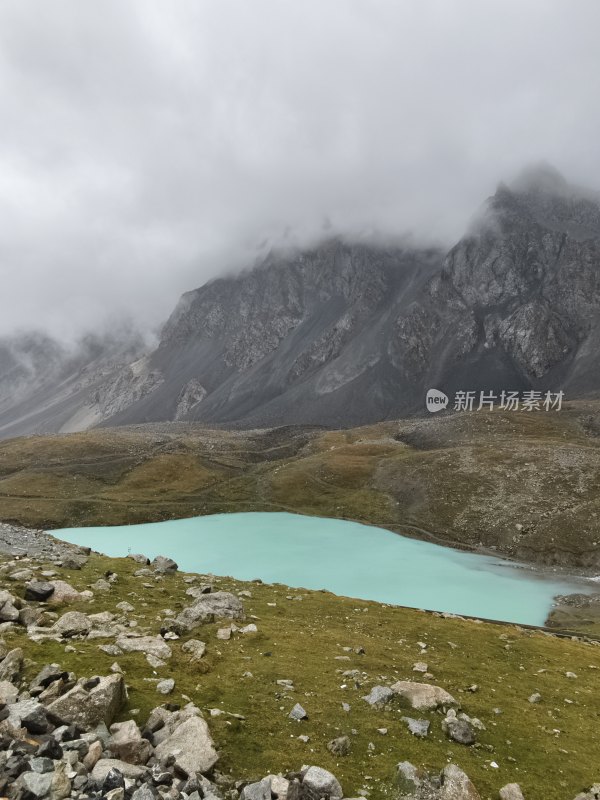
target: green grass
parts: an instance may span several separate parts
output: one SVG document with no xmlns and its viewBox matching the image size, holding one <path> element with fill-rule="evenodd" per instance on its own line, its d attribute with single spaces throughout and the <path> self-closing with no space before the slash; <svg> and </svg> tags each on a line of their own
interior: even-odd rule
<svg viewBox="0 0 600 800">
<path fill-rule="evenodd" d="M 202 625 L 186 638 L 201 638 L 209 647 L 201 664 L 192 666 L 180 647 L 185 638 L 173 643 L 173 657 L 155 677 L 174 677 L 177 687 L 169 700 L 184 703 L 184 694 L 204 709 L 221 756 L 220 768 L 238 778 L 254 779 L 314 762 L 336 773 L 348 797 L 367 787 L 371 798 L 390 797 L 395 765 L 403 759 L 438 771 L 451 759 L 468 773 L 484 798 L 496 798 L 499 788 L 510 781 L 520 782 L 526 797 L 564 800 L 600 778 L 600 739 L 594 734 L 600 722 L 600 647 L 580 641 L 553 637 L 515 627 L 473 622 L 304 590 L 214 578 L 215 588 L 233 591 L 250 590 L 252 597 L 244 600 L 247 615 L 257 616 L 258 635 L 236 635 L 229 643 L 216 639 L 217 624 Z M 436 683 L 451 692 L 469 715 L 479 717 L 486 726 L 477 747 L 469 748 L 448 741 L 441 732 L 441 715 L 408 711 L 409 715 L 428 717 L 433 723 L 428 740 L 413 739 L 399 717 L 408 712 L 397 703 L 387 710 L 373 710 L 361 698 L 373 685 L 417 677 L 411 666 L 425 659 Z M 132 575 L 139 565 L 127 559 L 111 559 L 94 555 L 83 570 L 59 573 L 81 590 L 112 569 L 120 576 L 111 591 L 78 608 L 89 613 L 115 609 L 117 603 L 126 599 L 136 607 L 140 627 L 157 634 L 163 609 L 177 610 L 188 604 L 183 574 L 167 577 L 148 590 L 141 585 L 149 580 Z M 141 653 L 112 658 L 97 649 L 102 640 L 74 641 L 76 653 L 66 653 L 61 643 L 32 643 L 21 630 L 5 635 L 6 643 L 26 650 L 28 678 L 43 664 L 54 661 L 80 675 L 107 674 L 115 659 L 122 665 L 131 697 L 121 716 L 127 719 L 132 709 L 140 709 L 136 719 L 142 724 L 150 709 L 164 701 L 144 679 L 154 674 Z M 335 759 L 326 748 L 328 740 L 344 734 L 351 735 L 352 751 L 349 757 Z M 286 717 L 296 701 L 308 710 L 309 721 L 296 723 Z M 225 716 L 208 718 L 211 706 L 245 716 L 244 722 Z M 295 692 L 285 695 L 275 681 L 281 678 L 294 679 Z M 361 670 L 360 688 L 340 673 L 347 669 Z M 539 705 L 528 704 L 527 697 L 538 690 L 544 699 Z M 344 652 L 343 647 L 364 647 L 365 655 Z M 297 740 L 299 733 L 311 736 L 308 745 Z M 422 655 L 417 642 L 427 642 L 427 653 Z M 1 583 L 14 592 L 15 583 L 3 579 Z M 343 712 L 341 702 L 351 703 L 351 713 Z M 579 675 L 574 681 L 565 677 L 568 670 Z M 474 683 L 480 687 L 474 694 L 466 690 Z M 389 730 L 385 737 L 376 731 L 383 726 Z"/>
</svg>

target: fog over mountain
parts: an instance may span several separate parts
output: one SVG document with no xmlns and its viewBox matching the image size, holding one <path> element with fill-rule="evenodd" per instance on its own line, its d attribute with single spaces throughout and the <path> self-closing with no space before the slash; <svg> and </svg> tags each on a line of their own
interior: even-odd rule
<svg viewBox="0 0 600 800">
<path fill-rule="evenodd" d="M 156 332 L 184 291 L 262 259 L 279 245 L 306 247 L 327 236 L 395 245 L 408 234 L 413 247 L 440 246 L 445 251 L 461 238 L 473 213 L 501 180 L 510 180 L 526 164 L 543 160 L 553 163 L 572 183 L 600 187 L 600 114 L 596 100 L 600 93 L 599 4 L 593 0 L 570 4 L 555 0 L 435 1 L 400 4 L 385 0 L 295 3 L 282 0 L 213 3 L 104 0 L 24 3 L 8 0 L 0 5 L 0 277 L 2 281 L 0 337 L 33 327 L 69 342 L 86 331 L 103 332 L 123 317 L 145 330 Z"/>
<path fill-rule="evenodd" d="M 70 432 L 94 426 L 174 421 L 191 421 L 248 428 L 287 424 L 314 424 L 343 427 L 422 413 L 425 394 L 430 387 L 450 393 L 479 390 L 499 395 L 504 391 L 566 392 L 571 399 L 600 393 L 600 194 L 573 185 L 548 164 L 525 170 L 515 182 L 501 183 L 474 216 L 468 230 L 452 248 L 417 247 L 406 241 L 393 244 L 330 236 L 311 247 L 270 251 L 259 263 L 236 275 L 217 278 L 182 294 L 153 347 L 131 328 L 86 337 L 75 347 L 67 348 L 43 335 L 25 335 L 0 339 L 0 438 L 35 432 Z"/>
</svg>

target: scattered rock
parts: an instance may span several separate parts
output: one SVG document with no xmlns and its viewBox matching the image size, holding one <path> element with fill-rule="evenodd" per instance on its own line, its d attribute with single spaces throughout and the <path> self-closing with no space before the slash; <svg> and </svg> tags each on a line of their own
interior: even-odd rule
<svg viewBox="0 0 600 800">
<path fill-rule="evenodd" d="M 107 790 L 106 782 L 108 777 L 108 782 L 110 786 L 109 790 L 113 788 L 117 788 L 120 781 L 118 776 L 113 773 L 120 773 L 124 784 L 124 779 L 137 780 L 146 774 L 146 768 L 142 766 L 132 764 L 116 759 L 103 758 L 98 761 L 92 770 L 91 777 L 95 782 L 102 785 L 104 791 Z"/>
<path fill-rule="evenodd" d="M 25 588 L 24 596 L 26 600 L 43 602 L 52 595 L 55 590 L 54 584 L 49 582 L 34 580 L 28 583 Z"/>
<path fill-rule="evenodd" d="M 221 591 L 199 596 L 193 605 L 183 610 L 171 624 L 174 631 L 180 634 L 192 630 L 199 625 L 219 618 L 244 619 L 244 609 L 241 600 L 231 593 Z"/>
<path fill-rule="evenodd" d="M 98 579 L 92 586 L 92 590 L 99 592 L 107 592 L 111 590 L 111 583 L 104 579 Z"/>
<path fill-rule="evenodd" d="M 394 692 L 391 688 L 383 686 L 374 686 L 368 695 L 362 697 L 368 704 L 374 707 L 382 707 L 388 704 L 394 698 Z"/>
<path fill-rule="evenodd" d="M 258 782 L 252 783 L 245 786 L 240 795 L 240 800 L 271 800 L 272 794 L 272 783 L 270 777 L 267 777 Z"/>
<path fill-rule="evenodd" d="M 48 773 L 25 772 L 20 775 L 17 784 L 19 788 L 31 797 L 36 798 L 42 798 L 47 796 L 50 790 L 52 783 L 52 774 Z"/>
<path fill-rule="evenodd" d="M 111 737 L 109 744 L 109 749 L 116 758 L 131 764 L 143 765 L 146 764 L 152 754 L 153 748 L 149 741 L 143 738 L 137 724 L 132 720 L 113 724 L 110 729 Z"/>
<path fill-rule="evenodd" d="M 523 795 L 519 784 L 515 783 L 511 783 L 506 785 L 500 789 L 499 794 L 500 800 L 525 800 Z"/>
<path fill-rule="evenodd" d="M 466 774 L 454 764 L 450 764 L 443 769 L 441 777 L 442 785 L 439 797 L 439 800 L 481 800 L 480 796 L 472 783 Z"/>
<path fill-rule="evenodd" d="M 128 554 L 127 557 L 131 559 L 140 564 L 146 565 L 150 565 L 150 559 L 145 556 L 141 554 Z"/>
<path fill-rule="evenodd" d="M 343 736 L 332 740 L 327 744 L 327 748 L 334 756 L 345 756 L 349 754 L 351 749 L 351 742 L 349 736 Z"/>
<path fill-rule="evenodd" d="M 448 738 L 458 743 L 466 745 L 471 745 L 475 743 L 476 739 L 475 731 L 471 723 L 464 719 L 457 717 L 455 711 L 451 710 L 442 722 L 442 729 Z"/>
<path fill-rule="evenodd" d="M 159 636 L 140 636 L 136 637 L 124 636 L 120 636 L 116 641 L 116 645 L 121 651 L 130 653 L 133 652 L 141 652 L 147 655 L 149 654 L 160 659 L 167 659 L 171 658 L 172 652 L 170 646 Z"/>
<path fill-rule="evenodd" d="M 164 679 L 159 681 L 156 687 L 157 690 L 160 694 L 165 695 L 171 694 L 173 692 L 175 685 L 174 679 Z"/>
<path fill-rule="evenodd" d="M 419 738 L 425 738 L 428 734 L 430 726 L 430 722 L 425 719 L 414 719 L 409 717 L 403 716 L 402 719 L 407 725 L 409 731 L 415 736 Z"/>
<path fill-rule="evenodd" d="M 16 702 L 19 692 L 18 688 L 11 682 L 3 679 L 0 683 L 0 704 L 11 704 Z"/>
<path fill-rule="evenodd" d="M 67 604 L 82 601 L 80 600 L 85 599 L 81 593 L 68 583 L 62 580 L 55 580 L 51 582 L 54 588 L 54 590 L 48 601 L 52 605 Z"/>
<path fill-rule="evenodd" d="M 7 653 L 3 660 L 0 663 L 0 681 L 6 681 L 14 683 L 18 680 L 23 668 L 24 655 L 22 649 L 16 648 Z"/>
<path fill-rule="evenodd" d="M 206 652 L 206 643 L 196 639 L 191 639 L 184 643 L 181 648 L 183 653 L 184 652 L 191 655 L 191 660 L 192 662 L 201 660 L 204 656 Z"/>
<path fill-rule="evenodd" d="M 87 555 L 82 553 L 73 553 L 67 556 L 62 559 L 61 565 L 64 569 L 71 570 L 80 570 L 86 564 L 87 560 L 87 556 L 90 552 L 88 547 L 88 551 Z"/>
<path fill-rule="evenodd" d="M 126 699 L 126 691 L 123 676 L 117 674 L 100 678 L 88 691 L 81 682 L 69 691 L 48 705 L 48 714 L 62 724 L 75 724 L 85 729 L 93 728 L 102 722 L 109 726 Z"/>
<path fill-rule="evenodd" d="M 305 709 L 298 703 L 296 703 L 288 715 L 290 719 L 301 721 L 302 720 L 308 719 L 308 715 Z"/>
<path fill-rule="evenodd" d="M 249 624 L 240 628 L 239 631 L 242 635 L 243 634 L 257 633 L 258 631 L 256 624 L 252 623 Z"/>
<path fill-rule="evenodd" d="M 440 707 L 449 706 L 458 706 L 457 701 L 446 691 L 440 687 L 428 684 L 412 682 L 413 681 L 399 681 L 392 685 L 391 689 L 395 694 L 408 701 L 412 708 L 419 710 L 434 710 Z"/>
<path fill-rule="evenodd" d="M 175 760 L 175 766 L 189 776 L 195 773 L 206 773 L 217 763 L 218 757 L 206 721 L 199 716 L 192 716 L 177 726 L 173 732 L 156 747 L 155 755 L 162 763 L 168 756 L 173 756 Z"/>
<path fill-rule="evenodd" d="M 173 559 L 163 556 L 158 556 L 152 560 L 151 565 L 155 572 L 164 574 L 176 572 L 178 569 L 178 565 Z"/>
<path fill-rule="evenodd" d="M 396 779 L 396 783 L 400 792 L 400 797 L 413 797 L 422 785 L 422 777 L 416 767 L 411 763 L 407 761 L 402 761 L 397 766 Z"/>
<path fill-rule="evenodd" d="M 333 800 L 341 800 L 343 797 L 343 791 L 341 785 L 332 773 L 322 768 L 316 766 L 312 766 L 304 773 L 303 780 L 303 784 L 307 786 L 315 792 L 318 798 L 324 796 Z"/>
<path fill-rule="evenodd" d="M 9 592 L 5 590 L 0 590 L 0 622 L 16 622 L 19 617 L 19 610 L 16 606 L 17 602 L 16 598 Z"/>
<path fill-rule="evenodd" d="M 70 638 L 76 636 L 85 636 L 92 630 L 92 624 L 86 615 L 77 611 L 70 611 L 63 614 L 52 627 L 53 632 L 62 638 Z"/>
</svg>

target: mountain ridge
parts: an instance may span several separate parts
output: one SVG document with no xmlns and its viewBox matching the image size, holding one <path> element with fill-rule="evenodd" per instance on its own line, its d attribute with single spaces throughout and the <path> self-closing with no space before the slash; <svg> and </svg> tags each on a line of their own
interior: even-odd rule
<svg viewBox="0 0 600 800">
<path fill-rule="evenodd" d="M 526 171 L 511 184 L 500 184 L 462 237 L 446 254 L 440 249 L 350 242 L 333 237 L 309 249 L 269 253 L 263 261 L 235 276 L 219 278 L 184 294 L 164 325 L 156 349 L 137 348 L 134 360 L 116 359 L 115 368 L 66 405 L 72 416 L 40 412 L 15 425 L 11 418 L 10 402 L 5 401 L 0 412 L 0 435 L 77 429 L 91 425 L 117 425 L 178 420 L 245 428 L 289 424 L 322 424 L 334 428 L 422 413 L 426 389 L 435 387 L 449 394 L 461 390 L 563 390 L 572 398 L 599 392 L 600 386 L 600 271 L 600 195 L 570 185 L 555 169 L 543 164 Z M 43 396 L 52 409 L 51 391 Z"/>
</svg>

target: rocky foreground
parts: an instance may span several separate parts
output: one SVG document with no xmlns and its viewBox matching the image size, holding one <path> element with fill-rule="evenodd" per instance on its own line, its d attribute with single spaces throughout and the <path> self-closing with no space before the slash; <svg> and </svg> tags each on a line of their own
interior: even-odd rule
<svg viewBox="0 0 600 800">
<path fill-rule="evenodd" d="M 306 747 L 306 760 L 293 769 L 273 763 L 274 772 L 249 779 L 230 758 L 222 758 L 214 726 L 221 723 L 220 732 L 246 725 L 246 714 L 203 705 L 209 681 L 197 683 L 193 697 L 178 686 L 189 675 L 208 676 L 211 649 L 219 656 L 237 642 L 243 660 L 254 667 L 250 642 L 260 641 L 263 617 L 248 613 L 252 590 L 223 591 L 207 576 L 182 576 L 173 560 L 161 556 L 151 563 L 142 555 L 100 562 L 115 567 L 92 575 L 86 572 L 98 556 L 43 534 L 0 525 L 0 552 L 5 553 L 0 569 L 0 669 L 0 794 L 14 800 L 63 800 L 68 797 L 116 800 L 202 800 L 340 800 L 349 795 L 332 764 L 343 765 L 358 757 L 362 732 L 348 723 L 343 730 L 336 725 L 322 750 L 312 747 L 311 719 L 321 713 L 317 706 L 319 683 L 299 697 L 295 684 L 298 678 L 281 677 L 273 681 L 278 712 L 276 726 L 292 726 L 290 737 Z M 505 693 L 513 686 L 499 687 L 496 706 L 484 720 L 462 708 L 475 707 L 480 685 L 470 684 L 459 690 L 435 682 L 430 661 L 436 659 L 434 642 L 417 641 L 419 658 L 411 667 L 416 677 L 371 675 L 347 662 L 367 657 L 363 646 L 345 646 L 333 657 L 342 694 L 341 713 L 353 720 L 350 699 L 371 722 L 371 737 L 390 738 L 398 759 L 387 779 L 373 786 L 371 776 L 363 772 L 362 796 L 433 800 L 480 800 L 491 795 L 487 786 L 482 792 L 454 760 L 456 754 L 474 753 L 486 771 L 517 775 L 519 757 L 497 755 L 498 747 L 485 739 L 501 723 Z M 574 797 L 560 788 L 562 769 L 556 764 L 555 793 L 526 794 L 517 781 L 497 782 L 494 796 L 507 800 L 541 797 Z M 580 706 L 583 724 L 592 683 L 583 685 L 577 672 L 563 671 L 560 692 L 573 694 L 564 704 Z M 556 722 L 561 716 L 554 697 L 544 710 L 547 721 L 542 727 L 555 738 L 564 733 Z M 113 663 L 97 675 L 80 669 L 83 652 L 99 663 L 108 657 Z M 598 650 L 593 643 L 576 643 L 590 669 L 598 669 Z M 446 757 L 432 768 L 429 741 L 446 742 Z M 547 693 L 534 692 L 522 698 L 524 708 L 544 708 Z M 158 589 L 172 605 L 155 615 L 148 598 Z M 253 748 L 274 750 L 270 721 Z M 252 697 L 254 673 L 248 669 L 234 680 L 247 686 L 242 695 Z M 376 772 L 380 746 L 370 739 L 364 748 Z M 315 646 L 299 660 L 319 660 L 325 688 L 325 665 Z M 599 783 L 577 794 L 577 800 L 600 798 Z M 404 757 L 403 748 L 417 754 L 421 741 L 425 764 Z M 498 636 L 505 652 L 514 646 L 508 628 Z M 141 591 L 127 591 L 130 600 L 119 599 L 121 585 L 137 585 Z M 274 651 L 259 649 L 262 664 L 274 657 Z M 280 595 L 273 593 L 266 607 L 277 610 Z M 296 607 L 306 594 L 285 596 Z M 598 718 L 597 700 L 591 699 L 590 716 Z M 437 624 L 457 625 L 461 621 L 438 618 Z M 279 620 L 281 640 L 287 623 L 284 614 Z M 469 673 L 468 653 L 464 655 L 465 679 Z M 83 586 L 80 578 L 102 576 Z M 217 661 L 215 669 L 223 671 L 226 663 Z M 353 609 L 363 617 L 369 608 Z M 461 646 L 449 641 L 450 652 Z M 577 760 L 577 753 L 560 748 Z M 180 586 L 181 598 L 171 592 Z"/>
</svg>

